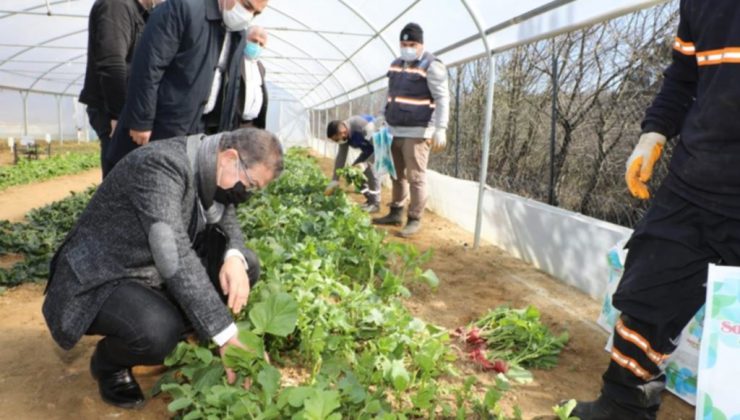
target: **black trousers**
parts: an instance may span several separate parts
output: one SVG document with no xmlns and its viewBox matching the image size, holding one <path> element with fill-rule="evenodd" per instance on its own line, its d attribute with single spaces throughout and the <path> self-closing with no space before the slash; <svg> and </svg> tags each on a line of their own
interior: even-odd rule
<svg viewBox="0 0 740 420">
<path fill-rule="evenodd" d="M 623 276 L 613 298 L 614 306 L 623 312 L 615 328 L 614 341 L 610 364 L 603 377 L 604 383 L 602 395 L 635 412 L 638 419 L 643 414 L 656 411 L 660 403 L 660 394 L 666 384 L 662 369 L 668 356 L 675 350 L 678 337 L 685 326 L 705 302 L 708 263 L 740 265 L 740 220 L 725 217 L 687 201 L 666 187 L 661 187 L 647 213 L 635 228 L 635 232 L 626 246 L 629 250 Z"/>
<path fill-rule="evenodd" d="M 108 173 L 111 168 L 106 157 L 110 145 L 112 133 L 111 130 L 111 118 L 105 110 L 99 109 L 94 107 L 88 106 L 87 109 L 90 125 L 96 133 L 100 141 L 101 151 L 101 167 L 104 175 Z"/>
<path fill-rule="evenodd" d="M 97 368 L 102 371 L 116 371 L 138 365 L 157 365 L 162 363 L 167 355 L 173 350 L 184 334 L 192 328 L 184 313 L 174 300 L 166 291 L 149 287 L 139 282 L 130 281 L 121 283 L 107 299 L 88 330 L 87 335 L 103 335 L 105 337 L 97 343 L 96 356 Z M 260 277 L 260 265 L 256 254 L 249 252 L 245 256 L 249 267 L 248 274 L 252 287 Z M 226 297 L 221 293 L 220 285 L 213 285 L 225 301 Z"/>
</svg>

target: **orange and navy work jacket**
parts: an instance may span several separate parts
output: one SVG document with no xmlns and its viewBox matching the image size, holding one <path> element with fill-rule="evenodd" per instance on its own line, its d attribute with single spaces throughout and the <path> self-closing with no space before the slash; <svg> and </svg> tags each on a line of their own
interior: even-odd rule
<svg viewBox="0 0 740 420">
<path fill-rule="evenodd" d="M 389 79 L 388 96 L 385 113 L 386 122 L 392 126 L 409 127 L 427 127 L 431 120 L 435 106 L 434 100 L 427 83 L 427 72 L 430 66 L 436 59 L 434 55 L 428 52 L 424 52 L 421 58 L 412 62 L 407 62 L 399 58 L 393 61 L 387 74 Z"/>
<path fill-rule="evenodd" d="M 646 112 L 642 125 L 642 132 L 658 132 L 670 138 L 679 135 L 664 185 L 696 205 L 733 218 L 740 218 L 740 0 L 681 0 L 680 5 L 680 19 L 677 35 L 672 42 L 672 62 L 665 71 L 662 88 Z"/>
</svg>

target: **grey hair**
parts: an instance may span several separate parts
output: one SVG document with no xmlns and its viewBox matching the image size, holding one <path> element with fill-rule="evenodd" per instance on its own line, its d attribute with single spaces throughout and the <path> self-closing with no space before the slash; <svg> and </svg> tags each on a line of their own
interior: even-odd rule
<svg viewBox="0 0 740 420">
<path fill-rule="evenodd" d="M 278 178 L 283 170 L 283 164 L 284 154 L 282 145 L 277 137 L 269 131 L 253 128 L 245 128 L 223 133 L 219 143 L 219 149 L 222 151 L 229 149 L 236 149 L 247 168 L 260 164 L 264 165 L 273 172 L 273 179 Z"/>
</svg>

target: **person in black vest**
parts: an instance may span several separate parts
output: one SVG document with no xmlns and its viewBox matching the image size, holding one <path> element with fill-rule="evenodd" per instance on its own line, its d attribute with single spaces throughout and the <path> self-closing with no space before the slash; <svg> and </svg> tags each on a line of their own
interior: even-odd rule
<svg viewBox="0 0 740 420">
<path fill-rule="evenodd" d="M 97 0 L 92 7 L 89 17 L 87 63 L 84 84 L 78 100 L 87 106 L 87 112 L 91 126 L 99 137 L 101 149 L 101 165 L 105 173 L 108 169 L 104 157 L 107 152 L 111 135 L 114 131 L 125 102 L 127 81 L 129 76 L 129 68 L 140 36 L 144 28 L 149 12 L 164 0 Z"/>
<path fill-rule="evenodd" d="M 630 193 L 641 200 L 652 196 L 647 184 L 667 140 L 678 135 L 667 174 L 657 191 L 649 209 L 637 225 L 626 247 L 629 251 L 624 272 L 613 298 L 613 305 L 622 312 L 615 327 L 611 360 L 603 376 L 601 395 L 594 401 L 579 401 L 571 415 L 584 420 L 607 419 L 655 419 L 661 403 L 661 395 L 666 383 L 665 369 L 669 358 L 676 348 L 680 332 L 706 301 L 708 268 L 709 263 L 740 266 L 740 87 L 740 70 L 736 56 L 740 40 L 740 2 L 732 0 L 681 0 L 677 38 L 673 42 L 672 62 L 665 71 L 661 89 L 648 109 L 642 123 L 642 134 L 626 165 L 625 179 Z"/>
<path fill-rule="evenodd" d="M 244 33 L 252 19 L 266 7 L 268 0 L 168 0 L 154 10 L 146 26 L 139 45 L 134 55 L 126 103 L 106 157 L 109 169 L 133 149 L 150 141 L 198 133 L 211 134 L 236 128 L 235 112 L 240 81 L 239 72 L 244 46 Z"/>
<path fill-rule="evenodd" d="M 268 94 L 265 81 L 265 68 L 259 57 L 267 42 L 267 32 L 262 26 L 249 26 L 241 69 L 242 82 L 240 86 L 239 99 L 237 107 L 239 122 L 239 127 L 244 128 L 251 127 L 265 129 L 268 100 Z"/>
<path fill-rule="evenodd" d="M 384 225 L 402 225 L 403 206 L 410 200 L 406 227 L 399 234 L 404 237 L 409 237 L 417 233 L 421 226 L 421 220 L 427 200 L 426 181 L 426 171 L 431 143 L 432 151 L 442 151 L 446 145 L 446 130 L 449 117 L 449 91 L 446 66 L 431 53 L 424 50 L 423 31 L 417 23 L 409 23 L 402 29 L 400 37 L 401 57 L 393 61 L 388 73 L 389 83 L 385 118 L 393 137 L 392 154 L 397 176 L 393 183 L 393 191 L 389 214 L 380 218 L 373 219 L 373 223 Z"/>
</svg>

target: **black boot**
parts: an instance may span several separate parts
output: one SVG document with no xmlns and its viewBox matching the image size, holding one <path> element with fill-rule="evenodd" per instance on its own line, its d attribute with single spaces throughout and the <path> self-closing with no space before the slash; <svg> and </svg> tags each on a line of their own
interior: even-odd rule
<svg viewBox="0 0 740 420">
<path fill-rule="evenodd" d="M 403 207 L 395 207 L 391 206 L 389 214 L 383 217 L 379 218 L 375 218 L 372 220 L 373 224 L 384 225 L 393 225 L 400 226 L 403 221 Z"/>
<path fill-rule="evenodd" d="M 582 420 L 655 420 L 657 417 L 657 411 L 658 407 L 647 408 L 638 412 L 633 409 L 628 408 L 602 395 L 594 401 L 578 401 L 576 406 L 569 416 L 573 417 L 577 417 Z"/>
<path fill-rule="evenodd" d="M 420 219 L 417 219 L 409 217 L 406 226 L 399 233 L 400 237 L 409 238 L 415 235 L 421 228 L 421 223 Z"/>
<path fill-rule="evenodd" d="M 97 349 L 91 358 L 90 366 L 90 370 L 93 377 L 98 383 L 99 390 L 102 400 L 109 404 L 119 407 L 128 409 L 141 407 L 146 401 L 141 389 L 132 374 L 130 368 L 108 371 L 101 370 L 99 366 Z"/>
</svg>

